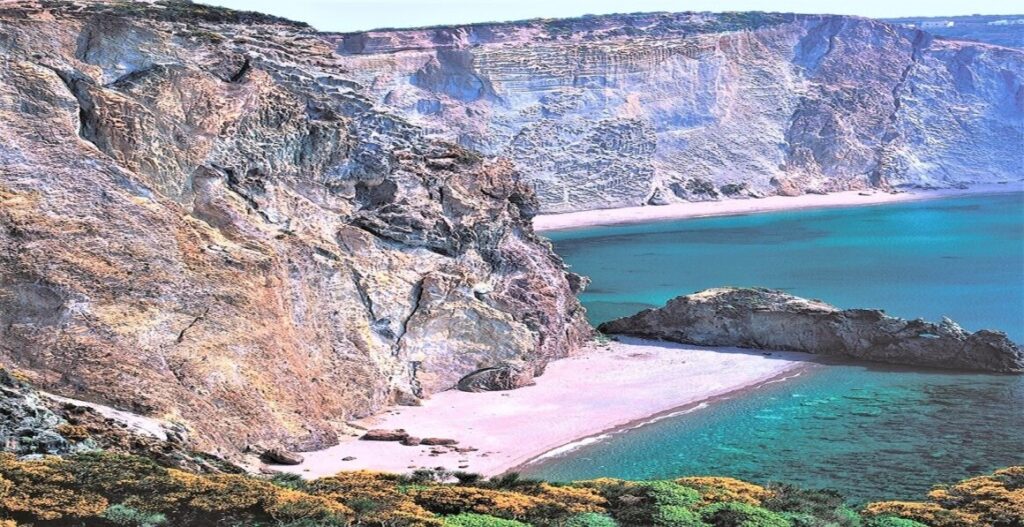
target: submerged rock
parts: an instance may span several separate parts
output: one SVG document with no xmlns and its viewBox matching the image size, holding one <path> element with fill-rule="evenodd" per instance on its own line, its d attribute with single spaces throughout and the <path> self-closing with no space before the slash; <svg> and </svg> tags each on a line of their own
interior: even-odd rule
<svg viewBox="0 0 1024 527">
<path fill-rule="evenodd" d="M 662 308 L 652 309 L 601 324 L 598 329 L 603 332 L 707 346 L 734 346 L 747 348 L 797 351 L 897 364 L 953 369 L 1011 373 L 1024 373 L 1024 352 L 1002 332 L 981 330 L 970 334 L 947 317 L 937 324 L 918 319 L 909 320 L 888 316 L 882 310 L 864 309 L 840 309 L 820 301 L 801 298 L 779 291 L 760 288 L 716 288 L 672 299 Z"/>
</svg>

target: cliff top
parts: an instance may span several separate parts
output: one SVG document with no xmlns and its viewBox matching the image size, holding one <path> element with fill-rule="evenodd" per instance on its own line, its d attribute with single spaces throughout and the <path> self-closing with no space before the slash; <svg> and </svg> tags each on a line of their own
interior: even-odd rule
<svg viewBox="0 0 1024 527">
<path fill-rule="evenodd" d="M 850 18 L 862 18 L 845 15 L 813 14 L 760 11 L 725 11 L 721 12 L 697 11 L 654 11 L 650 12 L 629 12 L 601 14 L 586 14 L 575 17 L 542 17 L 503 21 L 490 21 L 455 24 L 445 24 L 409 27 L 383 27 L 357 31 L 335 32 L 324 32 L 336 35 L 350 35 L 385 32 L 392 33 L 415 32 L 443 30 L 478 30 L 508 28 L 541 28 L 569 33 L 626 27 L 637 29 L 663 28 L 676 26 L 690 28 L 695 25 L 731 24 L 738 29 L 744 29 L 807 18 L 819 18 L 825 16 L 842 16 Z"/>
<path fill-rule="evenodd" d="M 525 42 L 579 43 L 617 40 L 625 42 L 751 30 L 804 21 L 815 21 L 832 17 L 861 21 L 882 26 L 890 26 L 886 22 L 857 16 L 762 12 L 758 11 L 713 13 L 687 11 L 592 15 L 570 18 L 543 18 L 503 22 L 491 22 L 394 29 L 384 28 L 357 32 L 321 33 L 328 40 L 338 43 L 338 52 L 344 54 L 369 54 L 444 47 L 462 48 L 482 44 L 507 44 Z"/>
<path fill-rule="evenodd" d="M 106 15 L 147 19 L 170 22 L 196 22 L 222 24 L 257 25 L 276 25 L 307 29 L 313 29 L 308 24 L 258 12 L 232 9 L 195 3 L 185 0 L 165 0 L 143 1 L 121 0 L 9 0 L 0 2 L 0 15 L 34 14 L 55 11 L 85 15 Z"/>
</svg>

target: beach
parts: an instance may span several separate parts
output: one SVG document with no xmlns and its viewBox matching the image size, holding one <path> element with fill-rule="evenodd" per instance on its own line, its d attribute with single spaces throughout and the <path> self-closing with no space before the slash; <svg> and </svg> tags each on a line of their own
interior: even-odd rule
<svg viewBox="0 0 1024 527">
<path fill-rule="evenodd" d="M 846 191 L 827 194 L 806 194 L 798 196 L 773 196 L 761 198 L 733 199 L 717 201 L 687 202 L 656 206 L 641 206 L 607 209 L 602 209 L 556 214 L 542 214 L 533 218 L 534 229 L 539 232 L 563 230 L 587 227 L 684 219 L 717 216 L 739 215 L 775 211 L 873 205 L 979 194 L 985 194 L 1023 191 L 1024 185 L 1020 181 L 1006 184 L 992 184 L 974 185 L 967 188 L 925 190 L 919 189 L 900 192 L 888 192 L 880 190 L 862 190 Z"/>
<path fill-rule="evenodd" d="M 350 424 L 361 428 L 403 429 L 413 436 L 454 439 L 463 451 L 425 446 L 404 446 L 397 442 L 360 440 L 354 436 L 343 438 L 339 445 L 323 450 L 303 453 L 304 463 L 292 466 L 274 465 L 272 469 L 296 473 L 308 478 L 327 476 L 340 471 L 365 469 L 404 473 L 420 468 L 436 468 L 497 475 L 541 457 L 563 453 L 604 434 L 689 410 L 720 397 L 795 375 L 812 365 L 813 355 L 790 352 L 766 352 L 728 348 L 708 348 L 628 338 L 601 345 L 595 343 L 575 356 L 551 362 L 533 386 L 502 392 L 467 393 L 451 390 L 434 395 L 418 407 L 397 407 Z"/>
</svg>

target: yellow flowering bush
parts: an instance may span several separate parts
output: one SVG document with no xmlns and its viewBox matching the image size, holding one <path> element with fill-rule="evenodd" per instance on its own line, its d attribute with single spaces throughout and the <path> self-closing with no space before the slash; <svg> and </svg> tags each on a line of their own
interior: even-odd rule
<svg viewBox="0 0 1024 527">
<path fill-rule="evenodd" d="M 891 515 L 907 518 L 937 527 L 977 526 L 982 527 L 1016 527 L 1024 525 L 1024 466 L 1015 466 L 996 471 L 992 474 L 967 479 L 953 485 L 938 487 L 928 494 L 931 502 L 881 502 L 868 505 L 864 510 L 865 514 L 875 516 Z"/>
<path fill-rule="evenodd" d="M 834 525 L 839 526 L 1024 527 L 1024 467 L 1012 467 L 932 490 L 926 502 L 888 501 L 869 504 L 859 512 L 849 508 L 840 495 L 831 491 L 809 491 L 782 484 L 766 488 L 730 478 L 704 477 L 662 481 L 627 481 L 604 478 L 563 485 L 508 476 L 488 481 L 476 478 L 456 484 L 376 472 L 347 472 L 309 482 L 290 474 L 267 479 L 241 474 L 198 474 L 164 467 L 139 456 L 89 452 L 64 458 L 18 459 L 11 454 L 0 454 L 0 527 L 86 525 L 111 526 L 153 517 L 168 525 L 244 525 L 250 527 L 308 526 L 327 527 L 426 527 L 504 525 L 543 527 L 591 526 L 670 527 L 728 523 L 740 518 L 751 525 Z"/>
<path fill-rule="evenodd" d="M 10 453 L 0 453 L 0 473 L 7 484 L 3 486 L 7 489 L 0 497 L 0 509 L 5 515 L 14 516 L 20 513 L 28 513 L 41 520 L 54 520 L 66 518 L 85 518 L 98 515 L 104 511 L 108 504 L 103 497 L 92 492 L 72 488 L 75 482 L 73 474 L 68 470 L 69 462 L 57 457 L 49 457 L 31 462 L 20 462 Z"/>
<path fill-rule="evenodd" d="M 936 503 L 929 503 L 898 501 L 889 501 L 872 503 L 866 506 L 862 512 L 868 516 L 892 516 L 914 520 L 933 527 L 980 527 L 979 518 L 973 515 L 946 509 Z"/>
<path fill-rule="evenodd" d="M 306 490 L 312 494 L 339 503 L 345 504 L 362 523 L 374 525 L 439 527 L 443 522 L 431 513 L 416 503 L 408 493 L 402 491 L 398 475 L 369 471 L 341 472 L 334 476 L 319 479 L 309 484 Z"/>
<path fill-rule="evenodd" d="M 312 496 L 305 493 L 289 489 L 278 489 L 266 504 L 265 509 L 270 516 L 279 521 L 286 521 L 290 519 L 340 517 L 349 517 L 353 516 L 353 511 L 341 503 L 318 496 Z"/>
<path fill-rule="evenodd" d="M 56 428 L 56 432 L 67 439 L 75 441 L 80 441 L 88 438 L 89 435 L 87 427 L 79 425 L 73 425 L 66 423 L 60 425 Z"/>
<path fill-rule="evenodd" d="M 471 512 L 504 518 L 515 519 L 525 518 L 531 510 L 539 506 L 543 502 L 534 497 L 507 492 L 471 487 L 460 487 L 440 485 L 419 489 L 414 489 L 410 493 L 416 503 L 428 510 L 440 514 L 457 514 L 461 512 Z"/>
<path fill-rule="evenodd" d="M 958 510 L 975 516 L 984 524 L 997 526 L 1012 525 L 1024 525 L 1024 465 L 1000 470 L 991 475 L 971 478 L 951 486 L 937 488 L 928 495 L 931 500 L 945 508 Z"/>
<path fill-rule="evenodd" d="M 768 490 L 761 486 L 732 478 L 724 477 L 683 477 L 675 480 L 678 484 L 695 489 L 700 493 L 703 505 L 722 502 L 739 502 L 751 505 L 760 506 L 763 500 L 767 499 L 772 494 Z"/>
<path fill-rule="evenodd" d="M 552 503 L 566 514 L 577 514 L 589 512 L 602 512 L 607 504 L 606 499 L 593 489 L 570 486 L 555 486 L 548 483 L 542 483 L 534 490 L 526 492 L 531 495 Z"/>
<path fill-rule="evenodd" d="M 20 461 L 9 454 L 0 454 L 0 477 L 11 486 L 0 495 L 0 515 L 28 522 L 97 518 L 112 504 L 165 515 L 180 524 L 219 520 L 257 524 L 265 520 L 287 521 L 310 520 L 343 524 L 352 512 L 342 504 L 325 498 L 301 494 L 260 479 L 242 475 L 200 475 L 161 467 L 144 458 L 122 455 L 91 453 L 64 459 L 55 457 Z"/>
</svg>

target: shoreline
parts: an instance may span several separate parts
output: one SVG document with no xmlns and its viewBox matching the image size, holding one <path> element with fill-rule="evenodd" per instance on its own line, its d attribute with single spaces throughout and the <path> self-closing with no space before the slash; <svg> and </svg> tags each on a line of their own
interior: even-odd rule
<svg viewBox="0 0 1024 527">
<path fill-rule="evenodd" d="M 731 391 L 713 396 L 632 421 L 589 436 L 583 437 L 550 450 L 512 467 L 504 472 L 520 472 L 528 468 L 535 468 L 580 449 L 619 434 L 640 428 L 668 419 L 705 409 L 717 403 L 749 395 L 767 386 L 788 381 L 802 376 L 821 365 L 817 363 L 808 362 L 795 365 L 789 369 L 781 372 L 774 376 L 749 385 L 743 386 Z"/>
<path fill-rule="evenodd" d="M 405 446 L 393 441 L 360 441 L 356 435 L 344 437 L 338 445 L 317 451 L 303 452 L 304 462 L 296 466 L 270 465 L 273 470 L 295 473 L 307 478 L 329 476 L 341 471 L 366 470 L 407 473 L 420 468 L 441 468 L 493 476 L 574 450 L 574 445 L 704 407 L 724 398 L 734 397 L 770 383 L 785 382 L 821 361 L 814 355 L 795 352 L 769 352 L 735 348 L 709 348 L 625 337 L 606 346 L 592 345 L 575 356 L 552 361 L 533 386 L 502 392 L 469 393 L 451 390 L 436 394 L 418 407 L 392 407 L 383 413 L 350 423 L 356 428 L 404 429 L 412 436 L 457 439 L 456 447 Z"/>
<path fill-rule="evenodd" d="M 771 212 L 828 208 L 839 208 L 887 204 L 976 195 L 1011 193 L 1024 191 L 1024 182 L 1010 182 L 1003 184 L 981 184 L 959 189 L 916 189 L 895 193 L 872 189 L 844 191 L 826 194 L 805 194 L 798 196 L 771 196 L 762 198 L 730 199 L 715 201 L 687 202 L 664 205 L 653 205 L 591 210 L 552 214 L 540 214 L 533 218 L 533 228 L 537 233 L 570 230 L 591 227 L 622 225 L 709 217 L 742 215 Z"/>
</svg>

